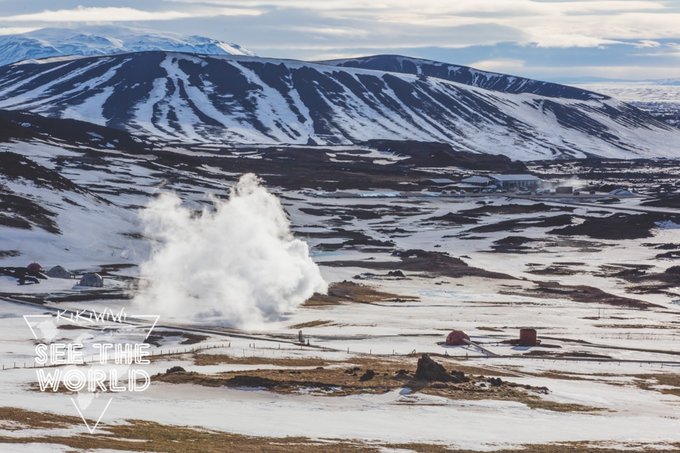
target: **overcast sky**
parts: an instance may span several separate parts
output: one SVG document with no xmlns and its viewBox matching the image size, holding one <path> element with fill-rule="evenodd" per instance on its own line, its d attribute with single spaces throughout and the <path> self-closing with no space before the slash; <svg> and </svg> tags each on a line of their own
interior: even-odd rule
<svg viewBox="0 0 680 453">
<path fill-rule="evenodd" d="M 51 26 L 75 26 L 79 24 L 116 23 L 123 25 L 202 35 L 240 44 L 259 55 L 314 60 L 383 53 L 396 53 L 473 66 L 484 69 L 558 81 L 571 81 L 596 77 L 625 79 L 680 78 L 680 0 L 296 0 L 148 0 L 140 1 L 0 0 L 0 34 Z"/>
</svg>

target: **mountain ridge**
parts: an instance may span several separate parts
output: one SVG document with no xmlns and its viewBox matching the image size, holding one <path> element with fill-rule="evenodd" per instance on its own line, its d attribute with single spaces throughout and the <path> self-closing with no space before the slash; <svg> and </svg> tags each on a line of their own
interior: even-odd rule
<svg viewBox="0 0 680 453">
<path fill-rule="evenodd" d="M 583 100 L 596 99 L 606 99 L 610 97 L 604 95 L 576 87 L 531 79 L 524 77 L 477 69 L 469 66 L 453 64 L 418 58 L 414 58 L 396 54 L 383 54 L 371 56 L 323 61 L 320 63 L 344 67 L 370 69 L 438 78 L 473 86 L 516 94 L 523 93 L 537 94 L 548 97 L 566 97 Z"/>
<path fill-rule="evenodd" d="M 239 45 L 197 35 L 187 35 L 128 27 L 107 25 L 109 26 L 81 26 L 77 28 L 44 28 L 24 33 L 0 36 L 0 66 L 26 60 L 37 60 L 47 58 L 77 56 L 99 56 L 133 52 L 157 50 L 191 52 L 200 54 L 251 55 L 253 54 Z"/>
<path fill-rule="evenodd" d="M 481 87 L 430 76 L 254 56 L 202 55 L 172 52 L 148 51 L 98 57 L 75 58 L 46 62 L 28 62 L 0 67 L 0 108 L 28 111 L 54 117 L 78 119 L 166 140 L 244 144 L 348 145 L 376 139 L 451 143 L 463 150 L 481 153 L 502 154 L 522 160 L 597 156 L 615 158 L 671 157 L 679 152 L 671 143 L 680 141 L 680 132 L 627 104 L 585 90 L 567 91 L 575 96 L 565 98 L 559 85 L 546 96 L 529 92 L 536 87 L 553 88 L 548 82 L 525 83 L 518 89 L 513 76 L 492 81 L 492 87 Z"/>
</svg>

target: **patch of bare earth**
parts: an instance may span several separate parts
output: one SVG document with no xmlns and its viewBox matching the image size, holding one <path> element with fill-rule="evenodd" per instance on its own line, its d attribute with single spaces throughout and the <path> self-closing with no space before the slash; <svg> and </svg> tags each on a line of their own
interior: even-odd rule
<svg viewBox="0 0 680 453">
<path fill-rule="evenodd" d="M 315 321 L 311 321 L 297 324 L 293 325 L 290 326 L 290 329 L 299 329 L 317 327 L 323 326 L 327 326 L 333 324 L 333 321 L 327 320 L 313 320 Z"/>
<path fill-rule="evenodd" d="M 343 396 L 359 394 L 383 394 L 397 389 L 408 388 L 415 392 L 445 397 L 456 400 L 483 400 L 488 399 L 521 402 L 530 407 L 556 411 L 592 412 L 600 409 L 583 405 L 559 403 L 545 400 L 540 396 L 550 392 L 547 388 L 530 386 L 507 381 L 495 376 L 508 374 L 484 368 L 455 365 L 451 381 L 432 381 L 420 378 L 414 371 L 414 358 L 395 360 L 364 358 L 347 363 L 318 361 L 314 359 L 290 359 L 266 360 L 267 364 L 302 367 L 310 367 L 306 369 L 267 369 L 207 374 L 172 370 L 152 377 L 153 381 L 178 384 L 192 384 L 210 387 L 256 388 L 283 394 L 305 393 L 321 396 Z M 251 363 L 252 358 L 237 359 L 223 356 L 212 358 L 207 354 L 195 356 L 196 364 L 235 363 Z M 448 367 L 452 362 L 444 362 Z"/>
<path fill-rule="evenodd" d="M 182 426 L 165 425 L 149 421 L 131 420 L 126 423 L 106 426 L 100 425 L 96 434 L 75 434 L 66 436 L 45 434 L 38 436 L 33 433 L 26 435 L 0 436 L 0 445 L 7 444 L 39 443 L 61 445 L 80 450 L 100 449 L 128 451 L 180 452 L 193 453 L 234 451 L 245 452 L 287 452 L 291 451 L 310 452 L 324 451 L 335 452 L 378 451 L 378 447 L 371 447 L 364 444 L 347 441 L 333 440 L 314 440 L 303 437 L 284 437 L 280 438 L 248 436 Z M 71 417 L 12 408 L 0 408 L 4 422 L 23 423 L 22 429 L 67 428 L 81 424 L 82 420 Z M 45 419 L 54 420 L 53 424 L 45 425 Z"/>
<path fill-rule="evenodd" d="M 11 407 L 0 407 L 0 429 L 13 431 L 24 429 L 44 429 L 67 428 L 76 423 L 82 423 L 82 420 L 78 417 L 59 415 L 47 412 L 41 412 L 41 413 L 23 409 Z"/>
<path fill-rule="evenodd" d="M 655 391 L 665 394 L 672 395 L 680 397 L 680 374 L 674 373 L 672 374 L 654 374 L 640 375 L 636 376 L 635 383 L 640 389 Z"/>
<path fill-rule="evenodd" d="M 279 358 L 257 357 L 239 357 L 222 354 L 194 354 L 193 357 L 194 364 L 198 366 L 203 366 L 224 364 L 235 365 L 269 365 L 287 367 L 310 367 L 327 366 L 333 362 L 316 357 L 300 358 Z"/>
<path fill-rule="evenodd" d="M 676 325 L 671 325 L 673 324 L 666 325 L 644 324 L 593 324 L 594 327 L 602 328 L 623 329 L 676 329 L 679 327 Z"/>
<path fill-rule="evenodd" d="M 154 330 L 152 334 L 147 337 L 147 343 L 157 346 L 160 346 L 162 341 L 167 338 L 179 337 L 183 340 L 178 344 L 187 345 L 197 344 L 209 338 L 207 336 L 188 332 L 165 330 Z"/>
<path fill-rule="evenodd" d="M 330 284 L 326 295 L 316 293 L 302 305 L 306 307 L 319 307 L 331 305 L 336 305 L 344 303 L 364 303 L 369 304 L 373 303 L 390 302 L 418 301 L 417 297 L 405 296 L 380 291 L 368 286 L 349 281 L 343 281 Z"/>
<path fill-rule="evenodd" d="M 315 453 L 320 451 L 332 453 L 357 452 L 380 452 L 386 448 L 405 449 L 420 453 L 468 453 L 475 450 L 464 450 L 436 444 L 416 443 L 387 444 L 333 439 L 312 439 L 305 437 L 281 437 L 249 436 L 185 426 L 166 425 L 150 421 L 128 420 L 121 424 L 111 425 L 100 425 L 95 434 L 78 433 L 65 436 L 46 432 L 36 435 L 34 429 L 73 427 L 81 423 L 79 418 L 7 407 L 1 407 L 0 412 L 4 421 L 18 426 L 23 423 L 24 427 L 9 436 L 0 436 L 0 445 L 6 446 L 2 450 L 11 450 L 13 444 L 39 444 L 64 446 L 82 451 L 100 449 L 111 451 L 209 453 L 236 451 L 248 453 L 289 452 Z M 607 443 L 571 442 L 529 445 L 496 451 L 500 453 L 565 453 L 591 451 L 602 453 L 612 453 L 620 450 L 608 447 Z M 625 446 L 637 450 L 647 448 L 646 444 L 631 443 Z M 668 449 L 680 449 L 680 443 L 664 444 Z M 57 423 L 50 426 L 43 426 L 43 420 L 51 420 Z M 21 429 L 30 430 L 23 436 Z"/>
<path fill-rule="evenodd" d="M 481 327 L 476 327 L 476 329 L 482 331 L 499 332 L 503 332 L 503 329 L 497 328 L 498 327 L 483 326 L 479 326 Z"/>
<path fill-rule="evenodd" d="M 545 282 L 544 281 L 535 282 L 535 287 L 531 288 L 525 288 L 521 291 L 509 290 L 503 290 L 499 293 L 506 295 L 516 295 L 536 297 L 551 299 L 568 299 L 576 302 L 589 303 L 597 303 L 614 306 L 638 309 L 647 309 L 662 306 L 637 299 L 613 295 L 595 287 L 583 285 L 565 285 L 552 281 Z"/>
<path fill-rule="evenodd" d="M 420 272 L 428 276 L 458 278 L 471 276 L 476 277 L 499 279 L 515 279 L 512 276 L 497 272 L 493 272 L 470 266 L 461 259 L 442 252 L 435 252 L 416 249 L 396 251 L 392 254 L 400 261 L 373 261 L 365 260 L 333 261 L 323 262 L 323 266 L 342 267 L 355 267 L 374 270 L 380 270 L 410 272 Z"/>
</svg>

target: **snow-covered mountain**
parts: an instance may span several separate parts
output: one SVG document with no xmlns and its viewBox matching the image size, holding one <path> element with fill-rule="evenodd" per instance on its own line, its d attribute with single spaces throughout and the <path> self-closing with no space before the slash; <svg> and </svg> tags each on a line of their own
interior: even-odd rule
<svg viewBox="0 0 680 453">
<path fill-rule="evenodd" d="M 522 93 L 529 93 L 549 97 L 566 98 L 586 100 L 600 100 L 608 97 L 584 89 L 498 73 L 478 70 L 474 68 L 429 60 L 393 55 L 377 55 L 366 57 L 326 61 L 322 63 L 339 66 L 368 69 L 418 75 L 422 77 L 433 77 L 491 90 L 517 94 Z"/>
<path fill-rule="evenodd" d="M 462 150 L 503 155 L 522 160 L 589 155 L 626 158 L 641 157 L 671 157 L 680 155 L 680 131 L 656 120 L 628 104 L 589 91 L 474 70 L 452 71 L 452 67 L 398 57 L 401 66 L 373 69 L 352 67 L 361 59 L 327 64 L 240 56 L 215 56 L 156 51 L 119 55 L 36 62 L 24 62 L 0 68 L 0 108 L 28 111 L 54 117 L 78 119 L 163 139 L 190 142 L 223 142 L 249 144 L 349 144 L 375 139 L 412 140 L 449 143 Z M 362 60 L 371 62 L 385 59 L 375 57 Z"/>
<path fill-rule="evenodd" d="M 223 55 L 253 55 L 249 51 L 236 44 L 228 43 L 200 36 L 188 36 L 174 33 L 144 30 L 118 26 L 82 26 L 76 29 L 66 28 L 46 28 L 20 34 L 0 36 L 0 66 L 24 60 L 66 56 L 91 56 L 157 50 Z"/>
<path fill-rule="evenodd" d="M 662 121 L 676 127 L 680 127 L 680 80 L 667 79 L 663 80 L 638 81 L 630 82 L 603 82 L 583 84 L 582 88 L 606 94 L 629 103 Z"/>
</svg>

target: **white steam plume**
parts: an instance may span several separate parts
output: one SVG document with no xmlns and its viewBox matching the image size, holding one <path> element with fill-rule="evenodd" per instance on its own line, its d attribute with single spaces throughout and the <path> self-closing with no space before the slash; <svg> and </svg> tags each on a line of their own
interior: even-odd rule
<svg viewBox="0 0 680 453">
<path fill-rule="evenodd" d="M 236 327 L 251 328 L 261 327 L 265 322 L 279 319 L 282 314 L 292 310 L 309 298 L 315 292 L 326 292 L 327 287 L 316 264 L 310 258 L 307 243 L 292 237 L 288 220 L 278 199 L 261 186 L 258 178 L 253 174 L 244 174 L 226 201 L 214 200 L 215 211 L 205 209 L 197 216 L 181 205 L 181 200 L 174 194 L 163 194 L 151 202 L 141 215 L 147 236 L 156 239 L 150 259 L 139 267 L 144 284 L 134 302 L 137 308 L 149 314 L 160 314 L 162 318 L 172 318 L 179 321 L 216 321 Z"/>
</svg>

